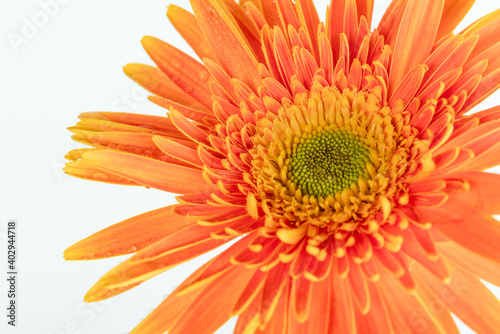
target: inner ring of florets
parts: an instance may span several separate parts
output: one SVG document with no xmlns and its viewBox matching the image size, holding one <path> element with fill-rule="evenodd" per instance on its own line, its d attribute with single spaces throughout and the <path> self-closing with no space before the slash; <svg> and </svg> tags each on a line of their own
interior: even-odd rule
<svg viewBox="0 0 500 334">
<path fill-rule="evenodd" d="M 370 162 L 370 148 L 361 138 L 341 129 L 333 129 L 327 125 L 326 129 L 321 128 L 297 140 L 293 145 L 293 153 L 286 163 L 289 169 L 288 177 L 304 194 L 326 197 L 348 188 L 353 184 L 357 184 L 359 178 L 367 179 L 369 175 L 366 167 Z"/>
<path fill-rule="evenodd" d="M 256 123 L 256 133 L 252 138 L 255 146 L 250 152 L 252 156 L 252 174 L 256 187 L 258 200 L 267 216 L 265 229 L 267 234 L 278 229 L 306 231 L 301 227 L 312 226 L 333 233 L 356 230 L 359 225 L 368 224 L 382 208 L 391 210 L 390 200 L 398 190 L 395 180 L 405 170 L 403 166 L 407 160 L 409 142 L 404 134 L 408 133 L 401 112 L 395 113 L 381 103 L 378 96 L 369 92 L 350 90 L 339 91 L 336 87 L 326 87 L 320 90 L 295 95 L 293 101 L 284 99 L 280 102 L 282 106 L 277 112 L 270 112 Z"/>
</svg>

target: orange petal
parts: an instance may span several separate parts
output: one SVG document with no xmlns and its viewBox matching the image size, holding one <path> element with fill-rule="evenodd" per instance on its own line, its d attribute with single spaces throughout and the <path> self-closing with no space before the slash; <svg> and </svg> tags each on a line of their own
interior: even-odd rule
<svg viewBox="0 0 500 334">
<path fill-rule="evenodd" d="M 475 48 L 471 55 L 471 59 L 472 59 L 499 41 L 498 32 L 500 25 L 500 9 L 497 10 L 483 17 L 472 24 L 462 31 L 461 33 L 466 36 L 470 36 L 475 34 L 479 34 L 479 39 Z"/>
<path fill-rule="evenodd" d="M 175 28 L 196 53 L 200 59 L 207 58 L 217 61 L 215 54 L 205 37 L 201 29 L 195 16 L 182 8 L 175 5 L 169 5 L 167 12 L 167 17 Z"/>
<path fill-rule="evenodd" d="M 235 304 L 230 314 L 233 316 L 239 315 L 248 308 L 251 303 L 253 303 L 255 299 L 259 299 L 259 303 L 262 296 L 262 291 L 265 284 L 268 272 L 264 272 L 260 270 L 257 270 L 250 280 Z"/>
<path fill-rule="evenodd" d="M 255 271 L 247 269 L 243 267 L 233 267 L 219 278 L 208 285 L 203 289 L 199 289 L 190 294 L 178 297 L 175 291 L 152 313 L 130 333 L 132 334 L 161 334 L 166 332 L 174 334 L 182 333 L 183 334 L 192 332 L 197 333 L 210 333 L 215 331 L 230 318 L 230 311 L 241 292 Z M 168 312 L 167 316 L 164 312 Z"/>
<path fill-rule="evenodd" d="M 365 17 L 370 28 L 371 25 L 372 17 L 374 6 L 374 0 L 358 0 L 357 2 L 356 0 L 357 12 L 358 16 L 360 19 L 362 15 Z"/>
<path fill-rule="evenodd" d="M 70 129 L 76 134 L 71 139 L 81 143 L 99 148 L 107 148 L 124 152 L 129 152 L 134 154 L 151 158 L 183 166 L 190 166 L 189 164 L 175 158 L 166 155 L 154 145 L 152 134 L 144 133 L 139 133 L 108 131 L 104 132 L 82 130 L 75 128 Z"/>
<path fill-rule="evenodd" d="M 479 84 L 472 94 L 468 97 L 463 107 L 460 112 L 461 114 L 465 113 L 473 108 L 483 101 L 492 94 L 500 88 L 500 68 L 498 68 L 491 73 L 483 78 L 479 83 Z"/>
<path fill-rule="evenodd" d="M 453 32 L 454 30 L 463 19 L 469 11 L 476 0 L 446 0 L 444 6 L 443 13 L 441 17 L 440 22 L 439 28 L 436 36 L 435 41 L 437 41 L 446 35 Z"/>
<path fill-rule="evenodd" d="M 201 171 L 156 160 L 132 154 L 123 152 L 103 150 L 88 152 L 83 155 L 83 160 L 93 166 L 143 185 L 166 191 L 180 194 L 193 193 L 215 188 L 203 179 Z"/>
<path fill-rule="evenodd" d="M 403 15 L 408 2 L 408 0 L 394 0 L 390 2 L 389 6 L 385 12 L 377 28 L 380 34 L 385 37 L 386 44 L 388 44 L 393 49 L 396 39 Z"/>
<path fill-rule="evenodd" d="M 183 334 L 191 332 L 203 332 L 210 333 L 214 332 L 230 318 L 232 309 L 242 291 L 254 273 L 256 269 L 247 269 L 241 266 L 237 266 L 232 268 L 204 289 L 203 293 L 198 296 L 187 310 L 179 319 L 169 333 L 174 334 Z"/>
<path fill-rule="evenodd" d="M 479 62 L 483 60 L 488 60 L 487 68 L 482 72 L 483 76 L 487 76 L 496 70 L 500 67 L 500 57 L 496 56 L 500 53 L 500 41 L 493 45 L 477 56 L 469 62 L 468 62 L 467 66 L 470 66 Z"/>
<path fill-rule="evenodd" d="M 429 71 L 427 73 L 423 84 L 421 90 L 422 91 L 431 86 L 448 72 L 462 67 L 474 48 L 477 41 L 477 36 L 475 35 L 466 39 L 457 45 L 452 44 L 451 46 L 447 43 L 438 49 L 427 59 L 426 63 L 429 67 Z M 455 41 L 455 38 L 450 38 L 451 41 Z M 434 53 L 437 56 L 433 57 Z M 459 42 L 460 38 L 458 38 Z"/>
<path fill-rule="evenodd" d="M 500 196 L 500 175 L 483 172 L 465 172 L 449 174 L 447 177 L 451 179 L 462 179 L 468 182 L 468 190 L 467 195 L 469 199 L 468 201 L 470 205 L 488 214 L 500 214 L 500 202 L 498 199 Z"/>
<path fill-rule="evenodd" d="M 466 147 L 478 142 L 488 141 L 490 145 L 498 141 L 498 136 L 500 133 L 500 120 L 495 120 L 478 126 L 456 137 L 449 141 L 438 150 L 437 153 L 440 153 L 452 148 L 457 147 Z"/>
<path fill-rule="evenodd" d="M 500 319 L 497 314 L 500 314 L 500 302 L 480 281 L 456 267 L 450 267 L 452 280 L 449 284 L 444 284 L 416 265 L 415 269 L 419 276 L 422 280 L 434 294 L 438 298 L 455 314 L 467 325 L 473 330 L 478 333 L 494 333 L 500 331 Z"/>
<path fill-rule="evenodd" d="M 339 277 L 339 273 L 336 269 L 332 275 L 331 286 L 333 297 L 331 301 L 330 318 L 332 324 L 329 333 L 351 333 L 355 332 L 355 322 L 354 307 L 352 297 L 352 291 L 347 279 Z"/>
<path fill-rule="evenodd" d="M 177 288 L 145 319 L 138 325 L 134 328 L 130 334 L 162 334 L 169 330 L 178 319 L 200 294 L 203 293 L 203 289 L 198 289 L 187 295 L 177 295 Z M 196 275 L 203 267 L 196 271 L 191 275 Z"/>
<path fill-rule="evenodd" d="M 169 155 L 180 160 L 188 163 L 196 167 L 200 167 L 203 166 L 203 162 L 199 159 L 198 150 L 186 147 L 182 145 L 175 141 L 162 137 L 158 136 L 154 136 L 153 141 L 164 153 Z"/>
<path fill-rule="evenodd" d="M 210 234 L 214 229 L 205 228 L 195 225 L 187 225 L 184 229 L 178 230 L 153 244 L 145 248 L 132 257 L 118 265 L 103 276 L 87 293 L 85 297 L 85 301 L 92 302 L 108 298 L 124 292 L 149 279 L 179 264 L 199 256 L 231 240 L 231 239 L 216 240 L 211 238 Z"/>
<path fill-rule="evenodd" d="M 470 206 L 468 202 L 468 197 L 466 193 L 462 194 L 460 200 L 455 193 L 450 193 L 450 198 L 448 203 L 437 208 L 419 208 L 417 213 L 421 215 L 421 218 L 426 221 L 430 221 L 437 230 L 452 240 L 458 243 L 462 246 L 476 253 L 484 256 L 492 260 L 500 263 L 500 250 L 498 240 L 500 240 L 500 223 L 491 217 Z"/>
<path fill-rule="evenodd" d="M 102 182 L 106 183 L 124 185 L 139 186 L 141 185 L 133 181 L 129 180 L 95 167 L 81 160 L 68 162 L 63 169 L 66 174 L 79 178 L 87 180 Z M 87 152 L 92 150 L 86 150 Z"/>
<path fill-rule="evenodd" d="M 256 89 L 260 82 L 257 66 L 258 63 L 256 57 L 243 34 L 235 22 L 233 17 L 230 13 L 225 4 L 220 0 L 191 0 L 192 7 L 200 25 L 217 57 L 224 68 L 231 77 L 237 78 L 246 83 L 253 89 Z"/>
<path fill-rule="evenodd" d="M 434 297 L 429 294 L 419 294 L 422 290 L 418 283 L 416 287 L 417 292 L 413 294 L 408 293 L 396 279 L 392 274 L 383 269 L 381 272 L 381 280 L 377 282 L 391 318 L 392 324 L 396 333 L 416 333 L 421 332 L 439 334 L 457 333 L 456 326 L 453 321 L 450 322 L 446 321 L 446 315 L 451 319 L 450 315 L 446 313 L 446 309 L 439 309 L 435 310 L 430 308 L 430 304 Z"/>
<path fill-rule="evenodd" d="M 180 113 L 191 120 L 196 121 L 203 124 L 207 124 L 208 120 L 214 120 L 213 111 L 211 110 L 204 109 L 201 111 L 198 109 L 194 109 L 181 104 L 176 103 L 170 100 L 155 96 L 149 96 L 148 99 L 159 106 L 164 108 L 168 110 L 173 109 L 177 110 Z M 205 114 L 205 111 L 210 112 Z"/>
<path fill-rule="evenodd" d="M 314 283 L 304 277 L 293 279 L 292 283 L 291 296 L 292 296 L 291 300 L 293 313 L 295 317 L 299 323 L 304 323 L 309 317 L 311 308 L 311 304 L 317 302 L 313 300 L 312 290 Z"/>
<path fill-rule="evenodd" d="M 362 317 L 365 321 L 369 328 L 369 330 L 367 333 L 377 334 L 378 333 L 394 333 L 394 331 L 391 324 L 390 315 L 383 299 L 379 291 L 378 283 L 374 283 L 367 281 L 367 286 L 370 292 L 370 296 L 371 306 L 369 311 L 366 315 L 359 314 L 358 318 Z"/>
<path fill-rule="evenodd" d="M 341 55 L 340 54 L 341 34 L 346 34 L 349 39 L 349 43 L 354 49 L 354 40 L 357 36 L 358 22 L 356 2 L 352 0 L 332 0 L 330 7 L 330 17 L 327 18 L 327 25 L 326 29 L 329 40 L 332 47 L 333 56 L 338 59 Z"/>
<path fill-rule="evenodd" d="M 370 295 L 367 284 L 367 280 L 359 265 L 352 260 L 352 256 L 349 256 L 350 262 L 350 270 L 347 278 L 350 284 L 350 288 L 352 293 L 352 298 L 354 301 L 361 314 L 367 314 L 371 306 Z"/>
<path fill-rule="evenodd" d="M 429 55 L 436 36 L 440 18 L 443 10 L 444 0 L 422 0 L 418 1 L 409 1 L 405 9 L 395 44 L 390 73 L 388 86 L 389 92 L 393 92 L 406 73 L 417 64 L 422 64 Z"/>
<path fill-rule="evenodd" d="M 172 108 L 170 115 L 172 120 L 176 127 L 188 137 L 194 141 L 198 143 L 202 144 L 211 149 L 211 145 L 207 137 L 208 137 L 209 133 L 197 126 L 178 111 Z"/>
<path fill-rule="evenodd" d="M 448 281 L 450 277 L 446 262 L 442 258 L 438 257 L 433 257 L 431 260 L 429 257 L 420 246 L 420 245 L 413 234 L 407 231 L 403 231 L 402 236 L 404 237 L 404 241 L 402 247 L 402 251 L 417 261 L 434 275 L 438 278 L 444 282 Z"/>
<path fill-rule="evenodd" d="M 280 296 L 276 303 L 276 308 L 269 322 L 266 327 L 266 331 L 261 334 L 267 333 L 265 334 L 287 334 L 292 330 L 289 325 L 289 318 L 294 318 L 289 307 L 290 302 L 289 289 L 289 284 L 287 279 L 283 288 L 282 287 L 283 292 Z"/>
<path fill-rule="evenodd" d="M 151 133 L 162 134 L 173 137 L 180 138 L 185 137 L 176 129 L 171 120 L 165 117 L 115 112 L 84 112 L 78 116 L 81 120 L 75 127 L 83 130 L 102 131 L 118 131 L 144 133 Z"/>
<path fill-rule="evenodd" d="M 448 242 L 446 243 L 438 243 L 437 248 L 440 254 L 445 257 L 448 262 L 451 262 L 460 267 L 479 279 L 482 279 L 498 286 L 500 286 L 500 265 L 488 259 L 478 255 L 468 250 L 453 242 Z"/>
<path fill-rule="evenodd" d="M 209 109 L 211 106 L 211 92 L 207 83 L 211 77 L 205 67 L 197 61 L 173 46 L 160 40 L 150 36 L 144 36 L 141 42 L 144 48 L 151 58 L 166 75 L 178 86 L 188 94 Z"/>
<path fill-rule="evenodd" d="M 110 257 L 134 253 L 157 241 L 194 223 L 187 218 L 174 213 L 175 206 L 168 206 L 133 217 L 104 229 L 78 242 L 65 250 L 64 255 L 66 260 L 100 259 Z"/>
<path fill-rule="evenodd" d="M 318 25 L 320 24 L 320 20 L 316 9 L 313 0 L 300 0 L 296 2 L 296 9 L 297 15 L 302 27 L 308 32 L 308 40 L 312 45 L 312 49 L 309 49 L 314 56 L 318 59 L 318 47 L 317 43 L 318 29 Z"/>
<path fill-rule="evenodd" d="M 302 324 L 296 321 L 294 316 L 290 315 L 290 328 L 287 334 L 318 333 L 328 333 L 328 328 L 331 327 L 330 320 L 328 316 L 331 305 L 332 297 L 330 289 L 331 289 L 330 279 L 329 278 L 317 283 L 312 283 L 312 289 L 310 295 L 312 299 L 310 306 L 309 316 L 307 321 Z M 299 293 L 301 292 L 292 290 L 291 293 Z"/>
<path fill-rule="evenodd" d="M 392 108 L 395 105 L 396 101 L 401 99 L 405 102 L 405 106 L 409 104 L 417 92 L 428 69 L 426 65 L 421 64 L 413 68 L 403 79 L 395 90 L 390 98 L 390 104 Z"/>
<path fill-rule="evenodd" d="M 126 65 L 123 69 L 126 75 L 147 90 L 158 96 L 178 102 L 184 105 L 203 108 L 201 104 L 180 88 L 164 73 L 158 68 L 141 64 L 132 63 Z"/>
</svg>

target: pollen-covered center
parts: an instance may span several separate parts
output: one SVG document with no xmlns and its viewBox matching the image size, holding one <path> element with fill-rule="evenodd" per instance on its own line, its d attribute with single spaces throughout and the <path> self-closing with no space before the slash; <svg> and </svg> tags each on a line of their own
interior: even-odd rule
<svg viewBox="0 0 500 334">
<path fill-rule="evenodd" d="M 339 129 L 326 129 L 318 133 L 316 132 L 307 136 L 307 139 L 301 138 L 299 143 L 294 143 L 291 158 L 288 162 L 290 166 L 289 179 L 305 194 L 326 197 L 332 195 L 345 189 L 350 188 L 351 184 L 356 184 L 359 178 L 365 179 L 369 176 L 365 166 L 370 162 L 370 156 L 369 147 L 358 137 L 346 131 Z"/>
<path fill-rule="evenodd" d="M 409 152 L 412 130 L 403 111 L 393 110 L 381 103 L 378 96 L 369 92 L 345 89 L 341 91 L 335 87 L 325 87 L 316 91 L 297 94 L 293 100 L 282 99 L 280 108 L 274 103 L 267 101 L 270 111 L 257 121 L 252 139 L 254 146 L 250 151 L 252 158 L 252 175 L 248 177 L 249 182 L 254 182 L 258 192 L 256 197 L 250 197 L 249 206 L 255 205 L 255 199 L 260 200 L 262 210 L 267 214 L 265 232 L 270 235 L 279 230 L 280 240 L 290 243 L 315 229 L 326 235 L 353 231 L 370 224 L 381 211 L 384 217 L 394 204 L 390 201 L 398 191 L 397 179 L 410 168 L 416 168 L 409 163 Z M 375 231 L 376 227 L 372 223 L 368 229 Z M 399 202 L 404 204 L 406 199 L 402 197 Z"/>
</svg>

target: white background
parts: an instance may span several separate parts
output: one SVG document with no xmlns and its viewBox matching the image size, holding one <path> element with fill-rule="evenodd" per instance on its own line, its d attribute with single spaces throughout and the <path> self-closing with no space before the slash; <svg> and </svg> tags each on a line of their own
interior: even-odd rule
<svg viewBox="0 0 500 334">
<path fill-rule="evenodd" d="M 167 41 L 188 53 L 193 54 L 168 21 L 165 14 L 169 3 L 189 8 L 188 1 L 174 0 L 123 1 L 66 0 L 64 4 L 49 8 L 50 16 L 44 13 L 42 4 L 51 0 L 12 1 L 0 0 L 0 141 L 1 145 L 0 186 L 0 271 L 6 273 L 5 231 L 7 219 L 18 219 L 18 266 L 19 270 L 18 327 L 6 326 L 5 308 L 7 287 L 4 274 L 0 275 L 0 326 L 2 333 L 7 333 L 64 334 L 126 334 L 188 275 L 215 253 L 208 254 L 159 276 L 130 291 L 105 302 L 90 304 L 83 303 L 83 295 L 103 274 L 125 258 L 117 258 L 88 262 L 64 262 L 62 255 L 64 249 L 81 239 L 105 227 L 135 215 L 173 203 L 173 196 L 157 190 L 104 184 L 80 180 L 63 174 L 64 156 L 69 150 L 83 147 L 70 139 L 71 134 L 66 128 L 75 124 L 79 113 L 87 111 L 118 111 L 162 115 L 166 111 L 145 100 L 147 95 L 123 74 L 121 67 L 129 62 L 152 63 L 140 45 L 141 36 L 152 35 Z M 480 17 L 496 9 L 491 0 L 479 0 L 458 31 Z M 374 21 L 379 21 L 389 1 L 376 2 Z M 482 104 L 482 110 L 498 104 L 499 93 Z M 327 0 L 316 1 L 320 17 L 324 17 Z M 234 319 L 220 329 L 218 333 L 232 333 Z M 34 30 L 25 30 L 29 23 L 38 25 Z M 473 333 L 461 324 L 461 333 Z M 14 37 L 24 38 L 20 44 L 13 43 Z"/>
</svg>

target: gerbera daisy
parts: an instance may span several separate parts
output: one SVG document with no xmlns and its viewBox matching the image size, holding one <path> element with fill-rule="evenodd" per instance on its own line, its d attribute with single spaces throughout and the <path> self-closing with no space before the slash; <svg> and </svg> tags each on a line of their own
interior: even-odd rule
<svg viewBox="0 0 500 334">
<path fill-rule="evenodd" d="M 500 107 L 465 115 L 500 86 L 500 9 L 481 19 L 456 35 L 452 33 L 475 1 L 467 0 L 393 0 L 377 28 L 370 27 L 374 0 L 333 0 L 322 23 L 311 0 L 190 0 L 194 14 L 172 5 L 166 15 L 203 62 L 197 61 L 176 48 L 150 36 L 141 41 L 157 67 L 138 64 L 127 64 L 124 73 L 154 94 L 149 100 L 167 109 L 166 117 L 110 112 L 86 112 L 72 129 L 75 140 L 93 147 L 69 152 L 66 173 L 80 178 L 117 184 L 150 187 L 178 194 L 178 204 L 139 215 L 105 229 L 68 248 L 63 255 L 68 260 L 96 259 L 132 253 L 137 253 L 102 277 L 84 298 L 91 303 L 122 293 L 158 274 L 235 239 L 232 245 L 192 274 L 144 320 L 131 333 L 213 333 L 232 316 L 239 316 L 234 333 L 458 333 L 451 311 L 478 333 L 500 333 L 500 303 L 479 279 L 500 285 L 500 223 L 492 217 L 500 212 L 500 176 L 483 171 L 500 163 Z"/>
</svg>

